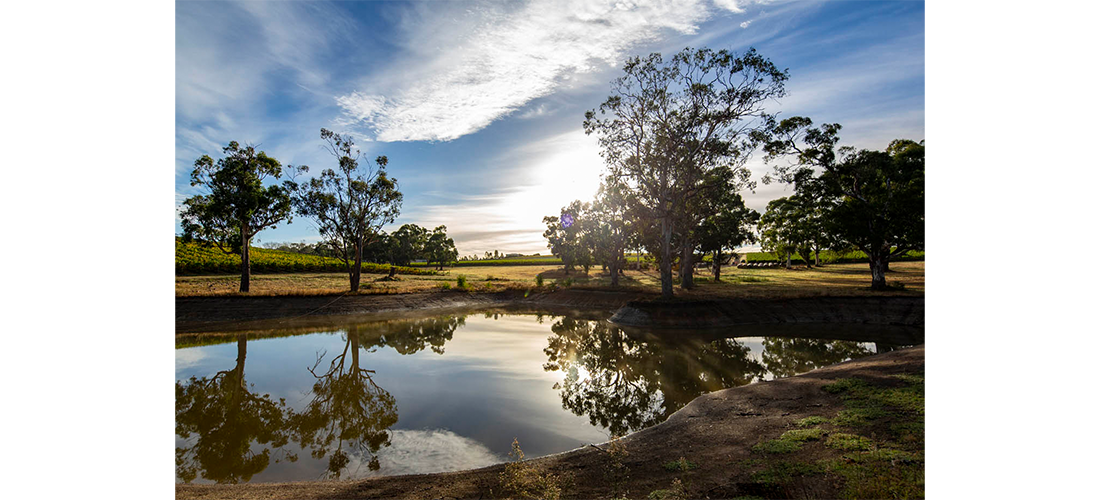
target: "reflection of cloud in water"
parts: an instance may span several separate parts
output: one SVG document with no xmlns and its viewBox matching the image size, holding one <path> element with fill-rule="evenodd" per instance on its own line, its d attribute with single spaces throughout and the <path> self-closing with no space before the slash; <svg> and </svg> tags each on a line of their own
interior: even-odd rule
<svg viewBox="0 0 1100 500">
<path fill-rule="evenodd" d="M 352 472 L 350 478 L 443 472 L 479 468 L 502 462 L 507 459 L 499 456 L 477 441 L 458 435 L 448 430 L 437 429 L 433 430 L 395 430 L 391 432 L 391 446 L 381 448 L 378 454 L 379 463 L 381 467 L 379 471 L 370 471 L 366 464 L 370 457 L 353 457 L 347 470 Z"/>
<path fill-rule="evenodd" d="M 207 357 L 204 350 L 195 348 L 186 348 L 182 349 L 177 349 L 175 353 L 175 367 L 177 371 L 198 365 L 201 361 Z"/>
</svg>

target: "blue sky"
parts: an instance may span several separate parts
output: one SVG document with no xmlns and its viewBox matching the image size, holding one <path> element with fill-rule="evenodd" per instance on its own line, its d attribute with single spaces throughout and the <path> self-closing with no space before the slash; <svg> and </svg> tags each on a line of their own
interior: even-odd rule
<svg viewBox="0 0 1100 500">
<path fill-rule="evenodd" d="M 176 201 L 196 193 L 187 180 L 194 160 L 205 153 L 215 157 L 229 140 L 255 144 L 285 164 L 309 165 L 314 173 L 336 162 L 321 149 L 320 127 L 352 134 L 366 158 L 385 155 L 405 197 L 398 224 L 415 223 L 430 228 L 445 223 L 462 256 L 488 251 L 546 253 L 541 216 L 557 214 L 571 199 L 591 200 L 603 167 L 594 138 L 582 134 L 583 113 L 604 101 L 625 57 L 658 52 L 669 54 L 687 46 L 743 51 L 751 46 L 790 73 L 789 96 L 769 106 L 783 116 L 807 115 L 817 123 L 841 122 L 843 144 L 879 150 L 894 138 L 924 139 L 925 22 L 923 2 L 907 1 L 722 1 L 636 2 L 563 1 L 533 2 L 176 2 Z M 318 240 L 311 222 L 296 217 L 293 223 L 259 233 L 261 242 Z M 790 194 L 788 186 L 760 185 L 754 193 L 743 193 L 750 207 L 762 211 L 769 200 Z M 757 179 L 768 170 L 757 156 L 749 164 Z"/>
</svg>

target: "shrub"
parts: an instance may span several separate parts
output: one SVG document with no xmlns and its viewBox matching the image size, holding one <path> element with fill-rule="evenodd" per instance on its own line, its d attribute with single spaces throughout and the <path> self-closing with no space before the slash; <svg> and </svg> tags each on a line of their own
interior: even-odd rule
<svg viewBox="0 0 1100 500">
<path fill-rule="evenodd" d="M 535 280 L 538 287 L 542 287 L 544 283 L 544 279 L 541 273 L 536 276 Z"/>
<path fill-rule="evenodd" d="M 457 278 L 457 287 L 461 289 L 465 289 L 467 286 L 467 280 L 465 275 L 459 275 Z"/>
</svg>

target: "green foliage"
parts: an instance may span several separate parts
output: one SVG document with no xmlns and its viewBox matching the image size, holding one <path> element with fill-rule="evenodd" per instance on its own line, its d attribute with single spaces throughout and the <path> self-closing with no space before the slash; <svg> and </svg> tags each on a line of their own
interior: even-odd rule
<svg viewBox="0 0 1100 500">
<path fill-rule="evenodd" d="M 681 456 L 678 460 L 667 462 L 663 466 L 666 471 L 673 472 L 679 471 L 682 472 L 694 469 L 698 467 L 695 463 L 687 460 Z"/>
<path fill-rule="evenodd" d="M 451 286 L 449 282 L 445 282 L 441 284 L 441 287 L 443 290 L 447 290 L 451 289 Z"/>
<path fill-rule="evenodd" d="M 252 270 L 261 273 L 325 272 L 342 272 L 346 270 L 344 263 L 338 259 L 305 254 L 252 247 L 250 250 Z M 241 261 L 239 256 L 226 254 L 200 242 L 187 242 L 177 239 L 175 257 L 177 275 L 224 274 L 234 273 L 240 270 Z M 380 274 L 389 272 L 389 265 L 363 263 L 363 272 Z M 401 274 L 414 275 L 436 275 L 435 271 L 406 267 L 398 267 L 397 272 Z"/>
<path fill-rule="evenodd" d="M 399 214 L 403 196 L 398 189 L 397 180 L 388 176 L 386 170 L 388 160 L 386 156 L 380 156 L 375 159 L 376 168 L 360 168 L 359 160 L 360 154 L 350 137 L 343 136 L 322 128 L 320 134 L 330 154 L 338 159 L 338 169 L 323 169 L 318 176 L 300 184 L 292 183 L 295 193 L 294 203 L 297 213 L 313 220 L 323 241 L 330 246 L 345 264 L 348 273 L 351 291 L 358 291 L 361 270 L 360 266 L 366 248 L 380 238 L 383 226 L 394 221 Z M 309 167 L 301 166 L 298 171 L 307 172 Z"/>
<path fill-rule="evenodd" d="M 824 473 L 824 469 L 820 465 L 814 464 L 781 460 L 770 463 L 764 470 L 753 473 L 751 477 L 754 482 L 773 485 L 779 485 L 787 483 L 795 478 Z"/>
<path fill-rule="evenodd" d="M 801 419 L 796 424 L 800 427 L 809 427 L 829 422 L 829 419 L 819 416 L 812 416 Z"/>
<path fill-rule="evenodd" d="M 874 441 L 862 436 L 844 433 L 835 433 L 828 436 L 825 442 L 825 446 L 836 449 L 849 451 L 856 450 L 869 450 L 874 446 Z"/>
<path fill-rule="evenodd" d="M 446 225 L 440 225 L 434 229 L 428 237 L 424 247 L 424 256 L 429 266 L 433 261 L 439 264 L 440 270 L 445 265 L 453 262 L 457 259 L 458 253 L 453 240 L 446 235 Z"/>
<path fill-rule="evenodd" d="M 589 204 L 576 200 L 568 206 L 562 208 L 562 214 L 569 214 L 575 221 L 567 227 L 558 216 L 545 216 L 543 221 L 547 228 L 543 235 L 548 241 L 547 246 L 553 255 L 559 257 L 567 273 L 576 266 L 583 266 L 586 272 L 593 262 L 591 249 L 583 237 L 588 218 Z"/>
<path fill-rule="evenodd" d="M 544 284 L 544 279 L 541 273 L 537 275 L 536 274 L 535 282 L 536 280 L 536 285 L 541 288 Z"/>
<path fill-rule="evenodd" d="M 753 446 L 752 451 L 760 453 L 778 454 L 779 453 L 790 453 L 799 450 L 804 442 L 821 439 L 824 435 L 823 429 L 814 428 L 812 429 L 797 429 L 784 432 L 779 439 L 765 441 Z"/>
<path fill-rule="evenodd" d="M 457 278 L 457 288 L 461 289 L 465 289 L 467 286 L 467 279 L 465 275 L 459 275 Z"/>
<path fill-rule="evenodd" d="M 777 439 L 773 440 L 768 440 L 757 444 L 752 447 L 752 452 L 773 454 L 790 453 L 801 450 L 802 442 L 792 440 Z"/>
<path fill-rule="evenodd" d="M 680 478 L 675 478 L 669 489 L 661 489 L 650 492 L 647 498 L 651 500 L 687 500 L 689 497 L 687 493 L 686 488 Z"/>
<path fill-rule="evenodd" d="M 743 164 L 759 141 L 754 132 L 760 127 L 758 119 L 769 116 L 764 111 L 764 103 L 785 96 L 784 84 L 789 75 L 751 49 L 740 55 L 724 50 L 686 48 L 666 62 L 660 53 L 628 59 L 623 68 L 624 74 L 612 82 L 612 95 L 596 110 L 586 112 L 583 125 L 586 133 L 598 135 L 601 152 L 613 177 L 628 180 L 630 211 L 655 222 L 656 228 L 638 230 L 647 247 L 656 242 L 661 259 L 662 297 L 672 299 L 672 232 L 674 226 L 693 227 L 708 213 L 699 199 L 706 197 L 707 185 L 716 178 L 732 178 L 735 184 L 750 186 L 750 172 Z"/>
</svg>

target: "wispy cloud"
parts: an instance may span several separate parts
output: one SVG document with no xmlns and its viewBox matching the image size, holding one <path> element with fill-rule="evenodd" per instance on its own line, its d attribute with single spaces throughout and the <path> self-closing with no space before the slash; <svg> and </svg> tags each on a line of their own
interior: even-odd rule
<svg viewBox="0 0 1100 500">
<path fill-rule="evenodd" d="M 570 84 L 578 75 L 604 69 L 619 62 L 627 50 L 641 43 L 656 40 L 669 32 L 694 33 L 698 23 L 708 16 L 707 6 L 702 1 L 638 0 L 634 2 L 614 1 L 563 0 L 551 2 L 533 2 L 514 8 L 510 5 L 489 7 L 479 11 L 459 28 L 469 30 L 466 36 L 455 36 L 452 45 L 442 47 L 413 78 L 403 68 L 404 82 L 416 82 L 411 85 L 357 90 L 338 97 L 337 101 L 346 114 L 346 125 L 363 124 L 372 129 L 378 141 L 450 140 L 478 131 L 497 119 L 514 111 L 533 99 L 548 95 Z M 437 30 L 438 24 L 424 23 Z"/>
</svg>

